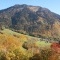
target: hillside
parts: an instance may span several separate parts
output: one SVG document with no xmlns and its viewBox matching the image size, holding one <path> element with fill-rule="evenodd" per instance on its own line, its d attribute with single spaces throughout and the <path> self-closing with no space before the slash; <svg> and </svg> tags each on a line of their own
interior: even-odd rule
<svg viewBox="0 0 60 60">
<path fill-rule="evenodd" d="M 44 60 L 44 59 L 49 60 L 58 60 L 60 56 L 60 49 L 59 51 L 60 47 L 58 49 L 59 44 L 58 47 L 55 42 L 55 44 L 53 43 L 48 42 L 45 40 L 44 42 L 44 39 L 40 38 L 38 38 L 30 36 L 15 32 L 11 30 L 7 29 L 2 29 L 4 30 L 0 30 L 0 60 L 41 60 L 39 59 Z"/>
<path fill-rule="evenodd" d="M 58 39 L 59 41 L 60 37 L 60 15 L 57 14 L 52 12 L 46 8 L 43 8 L 39 6 L 34 6 L 28 5 L 22 4 L 24 5 L 15 5 L 6 9 L 2 10 L 0 10 L 0 27 L 1 25 L 0 29 L 2 27 L 10 28 L 8 29 L 13 29 L 15 31 L 29 35 L 38 37 L 47 38 L 51 38 Z"/>
</svg>

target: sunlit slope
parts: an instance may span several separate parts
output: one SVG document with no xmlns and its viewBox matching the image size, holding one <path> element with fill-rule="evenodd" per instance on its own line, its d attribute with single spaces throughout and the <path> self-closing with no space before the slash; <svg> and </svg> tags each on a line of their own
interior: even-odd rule
<svg viewBox="0 0 60 60">
<path fill-rule="evenodd" d="M 52 53 L 52 50 L 51 50 L 51 43 L 46 41 L 46 40 L 44 41 L 44 39 L 40 38 L 33 37 L 28 35 L 24 35 L 25 34 L 18 33 L 8 29 L 0 30 L 0 57 L 1 57 L 0 60 L 3 60 L 1 58 L 4 58 L 5 59 L 6 58 L 6 60 L 12 59 L 12 60 L 27 60 L 28 59 L 29 60 L 29 57 L 32 57 L 33 58 L 32 56 L 38 53 L 40 54 L 43 54 L 44 56 L 47 56 L 47 58 L 53 59 L 49 57 L 46 54 L 48 54 L 48 55 Z M 45 58 L 45 57 L 43 57 L 42 55 L 39 55 L 44 58 L 41 58 L 41 60 Z M 44 53 L 41 52 L 43 51 Z M 25 45 L 24 47 L 23 45 Z M 57 55 L 58 53 L 56 53 Z M 6 57 L 4 58 L 4 56 Z M 55 54 L 55 52 L 54 53 Z M 45 54 L 44 53 L 45 53 Z M 2 54 L 2 55 L 1 55 Z M 3 57 L 2 57 L 3 56 Z"/>
<path fill-rule="evenodd" d="M 16 49 L 20 49 L 22 53 L 23 52 L 26 50 L 22 47 L 23 41 L 24 39 L 24 41 L 27 40 L 26 37 L 17 33 L 7 29 L 6 29 L 0 32 L 0 50 L 7 51 L 14 51 Z M 15 36 L 15 34 L 16 34 L 16 35 Z"/>
<path fill-rule="evenodd" d="M 20 46 L 21 45 L 22 46 L 23 43 L 25 42 L 28 42 L 29 43 L 29 42 L 35 43 L 36 44 L 36 46 L 39 46 L 40 47 L 40 46 L 42 47 L 45 46 L 46 47 L 46 46 L 50 46 L 51 43 L 48 43 L 46 41 L 40 41 L 41 40 L 41 38 L 36 38 L 36 37 L 28 36 L 28 35 L 20 34 L 21 33 L 14 32 L 8 29 L 5 29 L 0 31 L 0 41 L 5 41 L 5 43 L 7 46 L 8 44 L 12 44 L 12 42 L 17 43 L 15 45 L 19 45 Z M 9 43 L 7 43 L 7 40 Z M 0 42 L 1 44 L 2 42 Z M 6 40 L 6 41 L 5 40 Z M 7 43 L 7 44 L 6 43 Z"/>
<path fill-rule="evenodd" d="M 48 42 L 48 43 L 44 41 L 37 41 L 36 44 L 38 46 L 41 48 L 50 48 L 51 43 Z"/>
</svg>

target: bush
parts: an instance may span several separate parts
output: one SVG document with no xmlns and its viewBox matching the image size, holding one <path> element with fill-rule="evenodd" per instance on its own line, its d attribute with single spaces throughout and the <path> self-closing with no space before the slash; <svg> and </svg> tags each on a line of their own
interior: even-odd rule
<svg viewBox="0 0 60 60">
<path fill-rule="evenodd" d="M 48 50 L 41 50 L 39 54 L 35 54 L 34 56 L 29 59 L 31 60 L 49 60 L 49 58 L 52 54 L 52 51 L 47 49 Z"/>
</svg>

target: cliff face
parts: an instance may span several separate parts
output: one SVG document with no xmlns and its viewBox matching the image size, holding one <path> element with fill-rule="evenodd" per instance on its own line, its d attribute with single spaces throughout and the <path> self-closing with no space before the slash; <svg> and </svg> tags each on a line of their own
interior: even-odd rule
<svg viewBox="0 0 60 60">
<path fill-rule="evenodd" d="M 45 8 L 44 8 L 37 6 L 33 6 L 22 4 L 24 5 L 15 5 L 6 9 L 2 10 L 0 10 L 0 26 L 5 26 L 7 28 L 11 28 L 20 32 L 27 34 L 33 35 L 39 37 L 50 37 L 59 38 L 60 36 L 60 15 L 56 14 Z"/>
</svg>

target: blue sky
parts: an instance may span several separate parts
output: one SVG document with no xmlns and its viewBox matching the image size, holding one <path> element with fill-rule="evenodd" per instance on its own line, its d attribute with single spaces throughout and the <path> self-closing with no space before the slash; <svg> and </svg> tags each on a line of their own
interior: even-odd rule
<svg viewBox="0 0 60 60">
<path fill-rule="evenodd" d="M 53 12 L 58 13 L 56 14 L 60 14 L 60 0 L 0 0 L 0 10 L 3 9 L 7 8 L 16 4 L 25 4 L 30 5 L 39 6 L 47 8 Z"/>
</svg>

